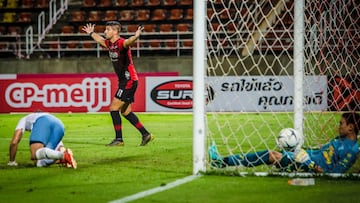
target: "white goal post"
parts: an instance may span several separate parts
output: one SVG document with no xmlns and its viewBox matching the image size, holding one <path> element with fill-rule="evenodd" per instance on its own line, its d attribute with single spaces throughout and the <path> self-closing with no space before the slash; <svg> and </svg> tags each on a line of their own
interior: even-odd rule
<svg viewBox="0 0 360 203">
<path fill-rule="evenodd" d="M 336 136 L 336 127 L 341 113 L 345 111 L 360 111 L 360 6 L 356 0 L 325 0 L 321 1 L 299 0 L 194 0 L 193 46 L 193 175 L 212 170 L 207 152 L 211 143 L 215 142 L 221 155 L 230 155 L 252 153 L 262 149 L 277 150 L 275 139 L 282 128 L 292 127 L 305 136 L 304 148 L 318 147 Z M 241 174 L 245 172 L 272 172 L 274 167 L 268 166 L 247 168 L 243 167 L 230 167 L 231 171 Z"/>
</svg>

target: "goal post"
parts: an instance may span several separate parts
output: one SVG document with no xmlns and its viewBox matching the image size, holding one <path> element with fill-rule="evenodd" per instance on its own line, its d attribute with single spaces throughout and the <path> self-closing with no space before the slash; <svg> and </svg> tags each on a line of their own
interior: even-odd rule
<svg viewBox="0 0 360 203">
<path fill-rule="evenodd" d="M 275 140 L 281 129 L 290 127 L 295 129 L 305 137 L 304 148 L 316 148 L 335 137 L 337 133 L 336 125 L 343 111 L 360 111 L 360 7 L 356 0 L 325 0 L 321 1 L 301 0 L 292 1 L 288 0 L 195 0 L 194 5 L 194 18 L 193 31 L 194 35 L 193 64 L 193 173 L 217 170 L 211 166 L 207 152 L 209 146 L 215 142 L 220 155 L 230 155 L 255 153 L 260 150 L 278 150 Z M 250 172 L 272 172 L 277 170 L 270 166 L 262 165 L 258 167 L 226 167 L 226 171 L 239 174 Z"/>
<path fill-rule="evenodd" d="M 294 118 L 294 128 L 301 134 L 303 134 L 303 118 L 304 120 L 303 111 L 303 85 L 304 79 L 303 81 L 304 73 L 304 38 L 305 34 L 304 25 L 304 0 L 295 0 L 294 3 L 294 55 L 293 53 L 294 61 Z"/>
<path fill-rule="evenodd" d="M 193 35 L 194 42 L 193 61 L 193 128 L 193 175 L 206 171 L 206 165 L 205 142 L 206 138 L 205 123 L 205 80 L 206 58 L 206 46 L 205 42 L 206 38 L 206 12 L 205 14 L 206 6 L 206 0 L 199 0 L 194 2 L 194 11 L 195 11 Z"/>
</svg>

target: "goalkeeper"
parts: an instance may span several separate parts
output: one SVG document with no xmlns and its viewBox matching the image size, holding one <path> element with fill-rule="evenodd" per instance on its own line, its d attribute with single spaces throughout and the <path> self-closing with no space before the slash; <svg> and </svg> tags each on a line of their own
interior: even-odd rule
<svg viewBox="0 0 360 203">
<path fill-rule="evenodd" d="M 227 166 L 239 166 L 252 167 L 264 164 L 269 165 L 274 165 L 278 168 L 285 169 L 288 171 L 296 170 L 302 170 L 306 172 L 333 173 L 343 173 L 348 171 L 353 164 L 354 164 L 359 153 L 359 146 L 357 140 L 357 136 L 359 132 L 360 124 L 360 115 L 354 112 L 352 113 L 343 113 L 340 120 L 338 130 L 339 135 L 318 149 L 316 150 L 308 150 L 298 149 L 293 152 L 284 151 L 280 152 L 269 150 L 258 151 L 254 153 L 229 155 L 225 157 L 220 156 L 214 143 L 209 149 L 209 153 L 211 165 L 219 168 Z"/>
</svg>

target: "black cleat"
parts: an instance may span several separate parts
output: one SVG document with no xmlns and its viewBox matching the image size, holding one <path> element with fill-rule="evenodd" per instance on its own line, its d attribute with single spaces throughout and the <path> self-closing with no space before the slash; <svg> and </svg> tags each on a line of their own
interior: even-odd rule
<svg viewBox="0 0 360 203">
<path fill-rule="evenodd" d="M 123 140 L 115 139 L 113 141 L 106 145 L 107 146 L 124 146 L 124 144 Z"/>
<path fill-rule="evenodd" d="M 148 134 L 148 135 L 142 137 L 142 141 L 140 145 L 140 146 L 144 146 L 155 138 L 154 137 L 152 134 Z"/>
</svg>

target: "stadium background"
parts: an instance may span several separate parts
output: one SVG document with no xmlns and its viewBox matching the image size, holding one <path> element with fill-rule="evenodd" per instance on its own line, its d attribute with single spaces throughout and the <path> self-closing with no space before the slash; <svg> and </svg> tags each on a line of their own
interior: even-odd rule
<svg viewBox="0 0 360 203">
<path fill-rule="evenodd" d="M 195 67 L 193 67 L 192 48 L 192 42 L 193 0 L 60 0 L 56 1 L 36 0 L 0 0 L 0 74 L 59 74 L 69 73 L 73 74 L 82 73 L 113 73 L 112 66 L 108 58 L 106 49 L 97 46 L 95 42 L 87 35 L 81 31 L 82 26 L 89 22 L 97 24 L 98 32 L 103 32 L 105 22 L 109 20 L 119 20 L 122 24 L 122 35 L 126 37 L 131 36 L 138 25 L 143 25 L 145 29 L 140 39 L 132 48 L 134 62 L 139 73 L 166 73 L 171 72 L 181 76 L 191 76 Z M 329 110 L 359 110 L 360 96 L 358 90 L 360 83 L 359 75 L 353 75 L 348 79 L 340 76 L 329 81 L 332 85 L 329 94 L 344 94 L 336 97 L 342 98 L 334 104 L 338 106 L 329 106 Z M 33 30 L 34 49 L 28 50 L 29 42 L 26 42 L 30 35 L 25 35 L 31 26 Z M 282 75 L 280 66 L 274 63 L 271 68 L 273 73 Z M 261 68 L 248 73 L 252 75 L 262 75 L 267 73 L 258 72 Z M 244 69 L 251 61 L 244 60 L 239 69 Z M 39 34 L 39 26 L 45 24 L 43 31 L 46 35 Z M 222 63 L 223 69 L 227 69 L 230 63 Z M 207 16 L 212 15 L 212 9 L 207 9 Z M 289 58 L 281 56 L 281 61 L 289 61 Z M 273 56 L 267 55 L 267 60 L 272 61 Z M 259 67 L 264 66 L 267 64 L 259 64 Z M 343 101 L 349 98 L 352 101 Z M 292 74 L 291 69 L 287 74 Z M 235 74 L 231 72 L 227 75 Z"/>
</svg>

